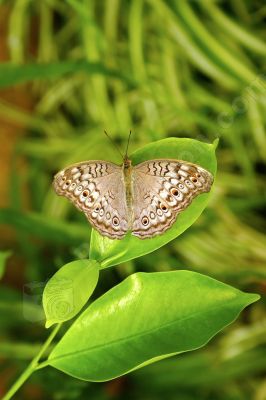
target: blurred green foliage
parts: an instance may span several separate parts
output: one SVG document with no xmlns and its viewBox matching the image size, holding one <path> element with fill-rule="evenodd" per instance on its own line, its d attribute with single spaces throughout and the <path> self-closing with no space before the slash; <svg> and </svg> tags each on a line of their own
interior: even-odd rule
<svg viewBox="0 0 266 400">
<path fill-rule="evenodd" d="M 119 157 L 102 133 L 106 128 L 123 149 L 129 130 L 133 130 L 132 151 L 152 141 L 172 136 L 193 138 L 211 143 L 216 137 L 220 137 L 216 185 L 209 207 L 195 224 L 175 241 L 149 255 L 103 271 L 94 298 L 135 271 L 163 271 L 184 268 L 204 273 L 244 290 L 265 294 L 266 280 L 263 208 L 265 201 L 264 179 L 266 155 L 265 115 L 266 107 L 265 54 L 265 3 L 258 0 L 201 1 L 171 0 L 42 0 L 1 0 L 0 7 L 8 10 L 6 41 L 9 54 L 8 64 L 0 65 L 0 86 L 5 87 L 26 82 L 25 96 L 30 94 L 34 104 L 31 112 L 0 96 L 0 118 L 24 127 L 25 133 L 14 147 L 11 160 L 8 191 L 10 200 L 0 212 L 0 221 L 8 231 L 12 226 L 13 240 L 2 231 L 1 244 L 4 250 L 13 250 L 0 289 L 1 355 L 0 369 L 5 389 L 33 356 L 46 335 L 40 299 L 45 282 L 60 266 L 75 259 L 88 257 L 90 229 L 84 216 L 51 190 L 52 175 L 63 166 L 87 159 L 104 159 L 120 163 Z M 264 400 L 266 396 L 266 318 L 265 297 L 245 312 L 240 320 L 221 334 L 205 349 L 164 361 L 107 384 L 91 384 L 78 381 L 51 369 L 46 369 L 35 374 L 19 394 L 18 399 L 114 399 L 221 400 Z M 21 279 L 13 285 L 17 274 Z"/>
</svg>

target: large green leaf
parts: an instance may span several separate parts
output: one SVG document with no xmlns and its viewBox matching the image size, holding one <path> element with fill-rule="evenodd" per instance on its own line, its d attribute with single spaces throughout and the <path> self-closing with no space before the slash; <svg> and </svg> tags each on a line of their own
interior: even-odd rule
<svg viewBox="0 0 266 400">
<path fill-rule="evenodd" d="M 174 225 L 164 234 L 151 239 L 142 240 L 133 236 L 129 233 L 123 240 L 114 240 L 104 237 L 94 230 L 92 230 L 90 250 L 90 257 L 98 260 L 101 264 L 101 269 L 124 262 L 151 252 L 172 240 L 185 231 L 200 215 L 206 206 L 210 195 L 208 192 L 197 197 L 188 208 L 179 215 Z M 133 164 L 137 164 L 146 160 L 160 158 L 169 158 L 189 161 L 198 164 L 208 170 L 215 176 L 216 172 L 216 162 L 215 151 L 217 144 L 216 140 L 213 144 L 209 144 L 195 140 L 185 138 L 181 139 L 173 138 L 168 138 L 150 144 L 133 153 L 131 157 Z"/>
<path fill-rule="evenodd" d="M 53 350 L 48 359 L 48 364 L 78 378 L 91 381 L 100 381 L 109 380 L 152 362 L 179 353 L 195 349 L 204 345 L 219 331 L 234 320 L 242 309 L 259 298 L 257 294 L 248 294 L 200 274 L 187 271 L 175 271 L 155 273 L 137 273 L 132 275 L 98 299 L 84 311 Z"/>
<path fill-rule="evenodd" d="M 48 328 L 55 323 L 58 323 L 66 321 L 74 317 L 81 309 L 87 301 L 93 292 L 98 281 L 99 273 L 99 264 L 93 260 L 76 260 L 65 265 L 56 272 L 48 282 L 45 287 L 43 295 L 43 305 L 46 317 L 46 327 Z"/>
</svg>

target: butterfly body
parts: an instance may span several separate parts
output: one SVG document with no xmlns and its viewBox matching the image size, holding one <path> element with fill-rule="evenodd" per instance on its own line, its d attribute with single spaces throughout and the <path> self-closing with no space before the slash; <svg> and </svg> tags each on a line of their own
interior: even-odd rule
<svg viewBox="0 0 266 400">
<path fill-rule="evenodd" d="M 126 158 L 125 157 L 122 167 L 123 174 L 123 178 L 125 183 L 126 200 L 128 219 L 128 223 L 129 227 L 131 226 L 132 222 L 133 215 L 132 214 L 132 200 L 133 196 L 132 177 L 132 164 L 130 159 Z"/>
<path fill-rule="evenodd" d="M 206 170 L 195 164 L 180 160 L 164 159 L 146 161 L 135 166 L 131 165 L 131 161 L 126 156 L 122 166 L 101 160 L 81 162 L 68 167 L 57 174 L 54 179 L 54 187 L 57 194 L 67 197 L 79 210 L 83 211 L 91 224 L 99 233 L 112 239 L 121 239 L 129 232 L 141 239 L 151 238 L 164 232 L 172 226 L 180 212 L 186 208 L 196 196 L 210 190 L 213 180 L 212 175 Z"/>
</svg>

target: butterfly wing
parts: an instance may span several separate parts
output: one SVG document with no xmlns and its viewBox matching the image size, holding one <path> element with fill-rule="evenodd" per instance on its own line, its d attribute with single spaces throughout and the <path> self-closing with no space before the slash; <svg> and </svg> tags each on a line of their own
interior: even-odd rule
<svg viewBox="0 0 266 400">
<path fill-rule="evenodd" d="M 206 170 L 195 164 L 179 160 L 153 160 L 141 163 L 133 168 L 133 195 L 132 204 L 133 208 L 132 227 L 132 234 L 142 239 L 154 237 L 161 234 L 170 228 L 176 220 L 178 214 L 184 210 L 192 201 L 198 195 L 205 192 L 209 192 L 213 181 L 212 175 Z"/>
<path fill-rule="evenodd" d="M 87 161 L 72 165 L 56 174 L 53 185 L 57 194 L 66 197 L 80 210 L 84 213 L 92 226 L 102 235 L 114 239 L 120 239 L 124 237 L 128 229 L 127 210 L 122 168 L 114 164 L 103 161 Z"/>
</svg>

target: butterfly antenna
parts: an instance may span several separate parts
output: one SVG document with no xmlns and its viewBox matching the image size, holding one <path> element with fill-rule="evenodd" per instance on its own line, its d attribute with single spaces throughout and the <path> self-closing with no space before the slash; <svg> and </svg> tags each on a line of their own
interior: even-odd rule
<svg viewBox="0 0 266 400">
<path fill-rule="evenodd" d="M 128 152 L 130 140 L 132 131 L 130 129 L 130 131 L 127 142 L 126 151 L 125 155 L 125 159 L 128 159 Z"/>
<path fill-rule="evenodd" d="M 116 149 L 119 153 L 121 156 L 123 160 L 124 158 L 124 157 L 121 152 L 119 148 L 115 142 L 107 132 L 105 129 L 104 132 L 105 134 L 112 144 Z"/>
</svg>

